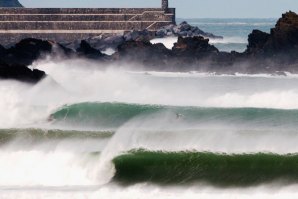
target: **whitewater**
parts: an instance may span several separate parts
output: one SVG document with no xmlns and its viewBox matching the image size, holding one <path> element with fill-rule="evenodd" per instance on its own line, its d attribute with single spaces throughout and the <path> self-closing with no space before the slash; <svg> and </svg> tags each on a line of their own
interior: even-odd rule
<svg viewBox="0 0 298 199">
<path fill-rule="evenodd" d="M 297 198 L 298 169 L 298 75 L 288 73 L 284 76 L 265 74 L 251 75 L 247 74 L 219 75 L 211 73 L 145 71 L 130 63 L 114 66 L 107 66 L 81 59 L 66 60 L 48 57 L 29 66 L 47 72 L 47 77 L 35 85 L 11 80 L 0 80 L 0 198 L 14 199 L 31 198 L 79 198 L 113 198 L 117 199 L 158 198 L 166 199 L 185 198 Z M 241 21 L 216 22 L 207 19 L 196 23 L 203 25 L 211 24 L 235 26 L 270 26 L 271 20 L 265 23 Z M 236 43 L 241 47 L 245 42 L 232 34 L 227 40 L 213 43 L 224 44 Z M 176 38 L 161 40 L 170 47 Z"/>
</svg>

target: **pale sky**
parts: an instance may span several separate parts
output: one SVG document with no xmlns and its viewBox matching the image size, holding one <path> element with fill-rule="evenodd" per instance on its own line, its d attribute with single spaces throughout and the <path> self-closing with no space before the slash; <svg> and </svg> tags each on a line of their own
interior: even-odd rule
<svg viewBox="0 0 298 199">
<path fill-rule="evenodd" d="M 177 8 L 177 17 L 182 18 L 276 18 L 280 17 L 283 12 L 290 10 L 294 11 L 298 13 L 298 0 L 170 0 L 170 6 Z M 18 0 L 26 7 L 160 7 L 161 0 Z"/>
</svg>

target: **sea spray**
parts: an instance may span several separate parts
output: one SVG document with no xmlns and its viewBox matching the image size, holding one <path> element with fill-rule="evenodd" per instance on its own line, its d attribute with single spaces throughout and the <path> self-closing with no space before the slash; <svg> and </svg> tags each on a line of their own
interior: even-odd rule
<svg viewBox="0 0 298 199">
<path fill-rule="evenodd" d="M 44 70 L 61 86 L 69 92 L 69 97 L 60 99 L 60 102 L 68 103 L 97 101 L 102 102 L 120 102 L 146 104 L 155 104 L 179 106 L 223 107 L 247 107 L 276 108 L 293 109 L 298 108 L 297 100 L 292 99 L 298 99 L 298 88 L 294 85 L 298 82 L 298 78 L 289 77 L 285 77 L 257 76 L 244 75 L 234 76 L 218 76 L 206 74 L 198 76 L 189 74 L 189 79 L 179 75 L 166 76 L 168 74 L 157 76 L 144 73 L 142 74 L 132 74 L 126 71 L 125 67 L 129 68 L 128 71 L 132 70 L 124 63 L 122 69 L 117 68 L 102 69 L 101 66 L 96 66 L 91 62 L 80 60 L 72 60 L 70 61 L 61 61 L 58 65 L 55 61 L 37 63 L 39 69 Z M 262 100 L 268 98 L 273 100 Z"/>
</svg>

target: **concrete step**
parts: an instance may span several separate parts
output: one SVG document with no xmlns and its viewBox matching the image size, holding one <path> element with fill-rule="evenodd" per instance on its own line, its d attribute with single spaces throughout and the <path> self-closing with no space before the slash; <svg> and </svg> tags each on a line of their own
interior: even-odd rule
<svg viewBox="0 0 298 199">
<path fill-rule="evenodd" d="M 164 12 L 162 9 L 158 8 L 37 8 L 39 9 L 31 8 L 0 8 L 0 14 L 52 14 L 70 14 L 74 15 L 79 14 L 141 14 L 146 11 L 147 12 L 152 12 L 150 11 L 157 12 Z"/>
<path fill-rule="evenodd" d="M 160 21 L 156 22 L 148 21 L 123 21 L 119 22 L 115 21 L 111 21 L 107 22 L 108 21 L 100 22 L 90 22 L 86 21 L 84 22 L 80 21 L 76 22 L 71 21 L 69 22 L 0 22 L 0 30 L 129 30 L 136 29 L 141 30 L 145 29 L 149 27 L 151 28 L 155 28 L 157 26 L 154 24 L 163 25 L 167 25 L 171 23 L 172 22 L 166 21 Z"/>
<path fill-rule="evenodd" d="M 6 22 L 15 21 L 140 21 L 144 20 L 151 21 L 171 21 L 172 19 L 172 15 L 160 15 L 160 13 L 152 13 L 150 14 L 146 13 L 144 14 L 136 15 L 136 14 L 114 15 L 101 14 L 87 15 L 59 15 L 55 14 L 51 15 L 40 15 L 42 14 L 36 15 L 0 15 L 0 22 L 3 21 L 8 21 Z"/>
</svg>

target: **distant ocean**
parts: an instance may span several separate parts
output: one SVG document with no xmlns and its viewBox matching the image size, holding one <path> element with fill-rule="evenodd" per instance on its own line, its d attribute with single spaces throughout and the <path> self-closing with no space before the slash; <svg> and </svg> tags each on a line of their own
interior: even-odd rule
<svg viewBox="0 0 298 199">
<path fill-rule="evenodd" d="M 216 35 L 223 36 L 225 40 L 211 40 L 210 42 L 214 44 L 217 48 L 223 51 L 228 51 L 234 50 L 240 52 L 244 51 L 246 49 L 248 36 L 252 31 L 253 29 L 257 29 L 269 33 L 270 29 L 274 27 L 277 20 L 273 18 L 267 19 L 262 18 L 248 19 L 240 19 L 236 18 L 228 19 L 204 19 L 177 19 L 177 24 L 181 23 L 182 21 L 186 21 L 190 24 L 194 26 L 198 26 L 203 31 L 212 33 Z"/>
</svg>

